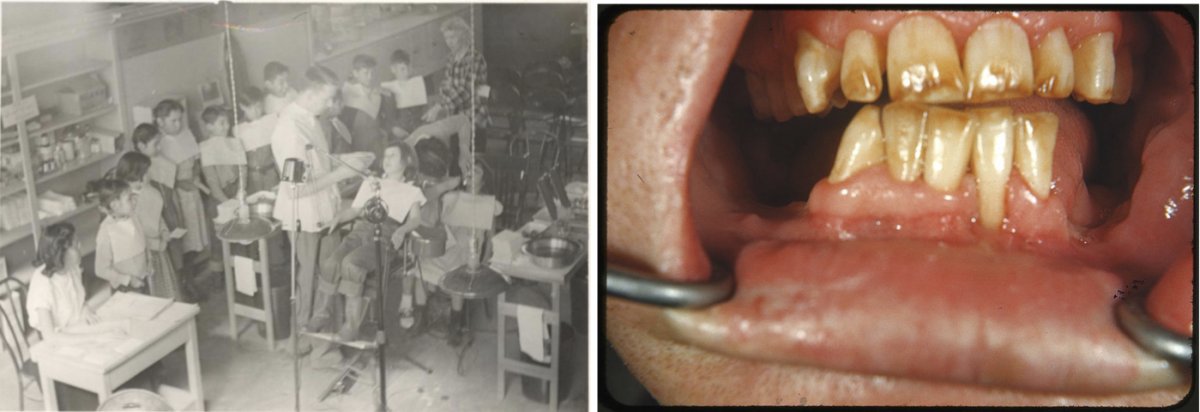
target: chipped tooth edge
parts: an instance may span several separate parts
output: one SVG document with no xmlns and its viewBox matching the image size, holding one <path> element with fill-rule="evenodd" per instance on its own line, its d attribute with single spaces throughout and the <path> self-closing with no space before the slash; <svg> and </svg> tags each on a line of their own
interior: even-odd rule
<svg viewBox="0 0 1200 412">
<path fill-rule="evenodd" d="M 885 69 L 887 73 L 888 94 L 893 101 L 917 102 L 930 104 L 941 103 L 958 103 L 964 100 L 964 78 L 961 68 L 961 61 L 953 35 L 945 25 L 936 17 L 918 14 L 904 18 L 895 24 L 888 35 Z M 949 53 L 940 53 L 933 61 L 915 62 L 901 62 L 892 49 L 910 50 L 910 44 L 917 41 L 908 41 L 905 35 L 926 33 L 907 33 L 906 30 L 923 30 L 928 28 L 937 33 L 930 33 L 923 43 L 932 45 L 926 49 L 936 52 L 947 49 L 953 50 Z M 927 80 L 923 77 L 912 81 L 904 81 L 919 66 L 923 71 L 931 66 L 937 74 Z M 908 83 L 918 83 L 915 88 Z M 911 25 L 920 25 L 914 29 Z M 897 37 L 897 30 L 902 35 Z M 953 60 L 939 62 L 936 60 Z M 899 43 L 906 40 L 906 44 Z"/>
</svg>

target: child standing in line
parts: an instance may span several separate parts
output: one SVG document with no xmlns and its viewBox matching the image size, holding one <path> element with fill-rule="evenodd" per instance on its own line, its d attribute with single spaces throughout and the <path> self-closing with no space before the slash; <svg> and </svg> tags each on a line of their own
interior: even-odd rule
<svg viewBox="0 0 1200 412">
<path fill-rule="evenodd" d="M 162 156 L 159 149 L 161 140 L 161 135 L 154 124 L 143 123 L 136 126 L 131 136 L 135 151 L 148 157 L 150 161 L 145 180 L 148 186 L 152 187 L 161 194 L 163 200 L 162 215 L 167 229 L 172 232 L 178 229 L 184 230 L 180 211 L 174 187 L 175 182 L 176 168 L 175 164 Z M 174 238 L 166 241 L 166 255 L 175 274 L 176 285 L 179 292 L 178 296 L 183 302 L 195 303 L 194 294 L 189 288 L 190 284 L 181 282 L 181 274 L 185 269 L 181 242 Z"/>
<path fill-rule="evenodd" d="M 100 208 L 106 215 L 99 227 L 96 240 L 95 270 L 98 277 L 107 280 L 116 291 L 132 291 L 145 294 L 145 282 L 151 271 L 147 253 L 147 244 L 143 229 L 139 221 L 132 216 L 138 199 L 125 181 L 102 179 L 88 183 L 88 191 L 97 197 Z"/>
<path fill-rule="evenodd" d="M 373 118 L 378 118 L 381 106 L 381 94 L 380 89 L 373 85 L 374 73 L 377 63 L 373 57 L 364 54 L 360 54 L 355 56 L 352 62 L 352 69 L 348 81 L 342 86 L 342 93 L 345 105 L 359 110 Z"/>
<path fill-rule="evenodd" d="M 273 190 L 279 184 L 279 176 L 274 161 L 270 146 L 270 136 L 278 115 L 264 115 L 262 91 L 256 87 L 249 87 L 238 95 L 239 123 L 234 129 L 234 135 L 240 139 L 245 151 L 247 174 L 247 193 L 251 194 L 266 190 Z"/>
<path fill-rule="evenodd" d="M 101 324 L 96 314 L 86 303 L 86 294 L 82 281 L 81 261 L 73 225 L 63 222 L 45 227 L 34 263 L 36 271 L 30 281 L 25 307 L 30 326 L 38 330 L 45 340 L 57 335 L 80 335 L 117 330 L 128 323 L 117 323 Z"/>
<path fill-rule="evenodd" d="M 229 115 L 224 108 L 217 106 L 210 106 L 204 110 L 201 117 L 204 124 L 206 139 L 200 143 L 200 159 L 203 176 L 206 184 L 210 189 L 210 195 L 215 202 L 210 210 L 215 212 L 215 206 L 237 196 L 239 187 L 239 172 L 246 167 L 246 155 L 241 141 L 229 134 L 230 127 Z"/>
<path fill-rule="evenodd" d="M 296 98 L 297 94 L 296 90 L 291 87 L 288 80 L 290 72 L 288 66 L 276 61 L 271 61 L 264 68 L 264 84 L 268 94 L 264 99 L 264 109 L 267 114 L 276 114 L 290 103 Z"/>
<path fill-rule="evenodd" d="M 113 179 L 127 182 L 138 198 L 132 214 L 140 224 L 144 232 L 149 261 L 153 274 L 149 283 L 151 295 L 169 299 L 177 299 L 181 298 L 177 275 L 167 252 L 167 246 L 171 240 L 170 231 L 163 216 L 164 198 L 148 177 L 147 173 L 151 164 L 151 158 L 139 152 L 126 152 L 120 159 L 117 165 L 110 173 Z"/>
<path fill-rule="evenodd" d="M 403 96 L 403 86 L 410 81 L 410 56 L 404 49 L 397 49 L 392 54 L 389 69 L 395 79 L 384 84 L 383 91 L 384 100 L 382 104 L 380 116 L 380 124 L 396 139 L 404 139 L 414 130 L 422 124 L 421 117 L 424 104 L 412 105 L 403 107 L 405 99 L 413 99 L 413 96 Z M 414 79 L 412 81 L 421 81 L 420 87 L 424 88 L 423 79 Z"/>
<path fill-rule="evenodd" d="M 208 188 L 198 179 L 199 169 L 199 147 L 189 128 L 185 124 L 184 110 L 181 104 L 173 100 L 167 99 L 159 103 L 152 112 L 161 135 L 159 148 L 161 155 L 175 165 L 175 197 L 183 226 L 187 231 L 182 239 L 185 267 L 190 269 L 180 277 L 186 288 L 200 292 L 195 284 L 199 276 L 207 271 L 220 271 L 219 264 L 212 264 L 213 260 L 206 249 L 211 243 L 209 226 L 200 192 L 209 192 Z M 203 293 L 198 293 L 196 297 L 203 300 Z"/>
</svg>

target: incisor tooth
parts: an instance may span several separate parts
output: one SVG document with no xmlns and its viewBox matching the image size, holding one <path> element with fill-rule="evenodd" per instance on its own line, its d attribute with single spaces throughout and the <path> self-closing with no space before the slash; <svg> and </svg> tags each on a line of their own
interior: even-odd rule
<svg viewBox="0 0 1200 412">
<path fill-rule="evenodd" d="M 842 90 L 846 98 L 851 101 L 869 103 L 878 99 L 882 90 L 882 77 L 883 51 L 873 35 L 863 30 L 854 30 L 848 34 L 844 42 L 840 81 Z"/>
<path fill-rule="evenodd" d="M 1017 169 L 1033 193 L 1040 199 L 1045 199 L 1048 195 L 1050 190 L 1053 164 L 1053 154 L 1057 135 L 1058 119 L 1055 115 L 1045 112 L 1018 115 L 1016 123 L 1016 136 L 1014 162 Z"/>
<path fill-rule="evenodd" d="M 1074 61 L 1071 49 L 1063 29 L 1059 28 L 1049 33 L 1042 38 L 1034 53 L 1036 93 L 1040 96 L 1050 98 L 1065 98 L 1070 95 L 1074 87 Z"/>
<path fill-rule="evenodd" d="M 963 98 L 963 78 L 955 42 L 949 30 L 934 17 L 919 15 L 906 18 L 897 23 L 889 34 L 886 55 L 886 65 L 889 94 L 894 101 L 917 101 L 929 103 L 942 103 L 961 102 Z"/>
<path fill-rule="evenodd" d="M 885 135 L 886 157 L 890 174 L 894 179 L 905 182 L 915 181 L 920 176 L 921 172 L 926 111 L 923 105 L 905 102 L 897 102 L 886 105 L 882 112 L 882 125 Z"/>
<path fill-rule="evenodd" d="M 1073 53 L 1075 69 L 1075 83 L 1074 92 L 1076 96 L 1093 104 L 1108 103 L 1112 98 L 1115 67 L 1114 46 L 1114 35 L 1110 32 L 1094 34 L 1083 40 L 1075 49 Z"/>
<path fill-rule="evenodd" d="M 963 54 L 963 69 L 967 78 L 966 99 L 971 102 L 982 102 L 1031 96 L 1033 86 L 1033 68 L 1031 54 L 1025 32 L 1017 23 L 1005 18 L 995 18 L 987 21 L 977 27 L 967 40 Z"/>
<path fill-rule="evenodd" d="M 749 71 L 745 71 L 747 88 L 753 110 L 754 116 L 759 120 L 765 120 L 771 118 L 771 104 L 764 80 L 759 75 Z"/>
<path fill-rule="evenodd" d="M 995 229 L 999 227 L 1005 215 L 1006 185 L 1011 172 L 1014 148 L 1013 124 L 1011 108 L 1006 107 L 976 109 L 971 111 L 978 128 L 972 159 L 972 166 L 978 183 L 977 187 L 980 209 L 980 222 L 985 228 Z"/>
<path fill-rule="evenodd" d="M 825 44 L 805 31 L 800 31 L 797 36 L 797 49 L 794 60 L 797 79 L 807 111 L 811 113 L 819 113 L 825 110 L 829 105 L 830 97 L 839 84 L 839 70 L 841 59 L 841 53 Z"/>
<path fill-rule="evenodd" d="M 924 157 L 924 179 L 929 186 L 942 191 L 950 191 L 958 188 L 968 165 L 974 137 L 973 123 L 970 115 L 960 111 L 935 106 L 928 109 L 925 130 L 926 149 Z"/>
<path fill-rule="evenodd" d="M 1131 51 L 1128 47 L 1123 47 L 1116 52 L 1115 59 L 1115 70 L 1112 103 L 1123 104 L 1127 102 L 1131 95 L 1133 84 L 1134 68 L 1133 70 Z"/>
<path fill-rule="evenodd" d="M 828 179 L 832 183 L 837 183 L 843 181 L 866 168 L 883 162 L 885 158 L 884 138 L 880 123 L 880 111 L 878 107 L 873 105 L 865 105 L 854 117 L 846 129 L 840 142 L 833 169 Z"/>
</svg>

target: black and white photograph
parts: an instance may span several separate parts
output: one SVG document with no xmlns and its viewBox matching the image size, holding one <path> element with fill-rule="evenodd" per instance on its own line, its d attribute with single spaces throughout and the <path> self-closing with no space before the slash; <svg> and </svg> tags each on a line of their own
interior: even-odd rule
<svg viewBox="0 0 1200 412">
<path fill-rule="evenodd" d="M 587 3 L 257 3 L 224 1 L 203 3 L 1 3 L 0 266 L 0 410 L 587 411 L 589 406 L 589 281 L 589 196 Z"/>
</svg>

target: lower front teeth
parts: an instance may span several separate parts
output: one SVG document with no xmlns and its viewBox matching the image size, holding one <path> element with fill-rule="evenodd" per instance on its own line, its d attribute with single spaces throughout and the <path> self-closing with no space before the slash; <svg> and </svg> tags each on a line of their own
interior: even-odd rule
<svg viewBox="0 0 1200 412">
<path fill-rule="evenodd" d="M 1050 194 L 1053 153 L 1057 134 L 1058 118 L 1047 112 L 1014 115 L 1010 107 L 992 107 L 962 111 L 907 102 L 896 102 L 886 105 L 881 111 L 876 105 L 865 105 L 851 121 L 844 134 L 829 179 L 830 183 L 841 183 L 865 168 L 885 162 L 893 179 L 904 182 L 912 182 L 923 175 L 927 185 L 939 191 L 950 192 L 957 190 L 968 170 L 973 171 L 977 184 L 980 224 L 991 229 L 999 228 L 1005 216 L 1008 181 L 1014 165 L 1036 197 L 1044 199 Z"/>
</svg>

